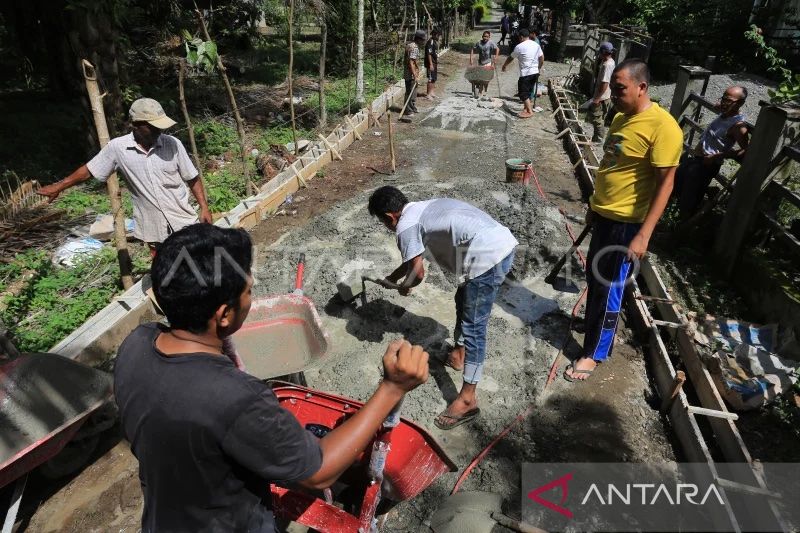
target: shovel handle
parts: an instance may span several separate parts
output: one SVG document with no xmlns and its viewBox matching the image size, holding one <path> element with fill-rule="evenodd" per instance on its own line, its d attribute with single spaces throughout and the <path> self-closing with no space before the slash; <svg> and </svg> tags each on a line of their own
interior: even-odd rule
<svg viewBox="0 0 800 533">
<path fill-rule="evenodd" d="M 592 226 L 590 225 L 586 225 L 574 242 L 572 246 L 558 261 L 554 267 L 545 279 L 546 283 L 552 283 L 555 279 L 558 273 L 564 265 L 569 257 L 576 251 L 590 231 Z"/>
<path fill-rule="evenodd" d="M 302 294 L 303 288 L 304 268 L 305 258 L 305 254 L 301 253 L 299 257 L 296 274 L 295 285 L 295 292 L 298 292 Z"/>
</svg>

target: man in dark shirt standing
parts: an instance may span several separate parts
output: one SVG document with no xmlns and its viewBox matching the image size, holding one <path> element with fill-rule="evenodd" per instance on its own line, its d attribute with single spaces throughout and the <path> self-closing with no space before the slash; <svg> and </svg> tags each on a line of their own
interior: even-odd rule
<svg viewBox="0 0 800 533">
<path fill-rule="evenodd" d="M 433 100 L 437 97 L 435 93 L 435 86 L 438 76 L 438 39 L 440 38 L 441 32 L 438 28 L 434 28 L 431 33 L 431 37 L 427 42 L 425 46 L 425 64 L 427 75 L 427 81 L 426 100 Z"/>
<path fill-rule="evenodd" d="M 268 385 L 237 369 L 223 349 L 223 341 L 240 328 L 250 310 L 252 243 L 245 230 L 223 229 L 207 224 L 194 224 L 172 234 L 165 241 L 151 268 L 155 296 L 170 322 L 169 328 L 153 323 L 141 325 L 121 344 L 115 366 L 115 393 L 124 432 L 139 463 L 139 475 L 144 497 L 142 532 L 275 532 L 268 483 L 295 483 L 314 490 L 328 487 L 352 464 L 405 393 L 427 380 L 428 373 L 427 352 L 402 340 L 391 342 L 383 358 L 384 379 L 368 402 L 356 414 L 320 440 L 304 429 L 290 413 L 282 408 Z"/>
</svg>

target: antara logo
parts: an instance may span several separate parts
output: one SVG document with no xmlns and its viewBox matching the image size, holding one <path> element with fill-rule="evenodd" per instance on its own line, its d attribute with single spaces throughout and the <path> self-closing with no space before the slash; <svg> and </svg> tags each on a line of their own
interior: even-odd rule
<svg viewBox="0 0 800 533">
<path fill-rule="evenodd" d="M 568 473 L 560 478 L 530 491 L 527 496 L 532 500 L 542 505 L 547 508 L 563 515 L 568 518 L 572 518 L 573 514 L 570 510 L 562 506 L 566 500 L 568 495 L 568 483 L 573 477 L 573 473 Z M 539 495 L 556 487 L 561 487 L 561 494 L 560 505 L 544 499 Z"/>
<path fill-rule="evenodd" d="M 716 485 L 710 484 L 703 490 L 695 484 L 685 484 L 679 483 L 674 486 L 664 484 L 644 483 L 627 484 L 618 486 L 610 483 L 605 486 L 603 491 L 598 484 L 592 483 L 580 502 L 581 506 L 594 501 L 602 505 L 622 504 L 627 505 L 656 505 L 660 504 L 679 505 L 683 504 L 704 505 L 710 500 L 718 502 L 722 506 L 726 505 Z M 573 512 L 564 506 L 569 493 L 569 483 L 573 477 L 573 473 L 569 473 L 559 478 L 532 490 L 527 494 L 528 498 L 541 505 L 568 518 L 573 518 Z M 557 488 L 560 489 L 561 496 L 558 503 L 543 498 L 542 494 Z"/>
<path fill-rule="evenodd" d="M 684 503 L 703 506 L 710 497 L 714 497 L 721 506 L 725 505 L 722 497 L 714 484 L 710 484 L 704 492 L 699 502 L 694 499 L 702 492 L 696 484 L 676 484 L 673 488 L 663 484 L 637 483 L 623 485 L 622 490 L 613 484 L 608 484 L 605 493 L 607 499 L 603 500 L 603 495 L 597 484 L 591 484 L 580 505 L 584 505 L 591 499 L 595 499 L 602 505 L 611 505 L 615 503 L 630 505 L 632 500 L 636 505 L 639 501 L 642 505 L 654 505 L 659 504 L 680 505 Z M 638 491 L 640 498 L 635 497 Z"/>
</svg>

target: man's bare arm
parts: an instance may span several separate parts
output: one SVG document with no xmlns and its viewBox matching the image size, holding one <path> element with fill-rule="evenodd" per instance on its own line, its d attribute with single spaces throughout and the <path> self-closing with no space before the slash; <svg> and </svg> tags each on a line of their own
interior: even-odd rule
<svg viewBox="0 0 800 533">
<path fill-rule="evenodd" d="M 641 259 L 647 251 L 652 234 L 669 201 L 672 191 L 674 182 L 674 178 L 677 167 L 654 168 L 657 184 L 655 193 L 646 217 L 638 233 L 632 240 L 629 246 L 628 257 L 633 260 L 633 258 Z"/>
<path fill-rule="evenodd" d="M 58 197 L 60 193 L 69 188 L 78 184 L 86 181 L 92 177 L 87 165 L 84 164 L 64 179 L 50 185 L 41 188 L 36 192 L 39 194 L 48 197 L 48 203 L 52 202 Z"/>
<path fill-rule="evenodd" d="M 198 176 L 187 182 L 189 187 L 197 201 L 200 208 L 200 214 L 199 218 L 201 222 L 208 223 L 212 223 L 212 217 L 207 202 L 204 186 L 201 178 Z"/>
<path fill-rule="evenodd" d="M 387 416 L 406 394 L 428 380 L 428 354 L 419 346 L 413 346 L 406 340 L 396 340 L 390 343 L 383 357 L 384 379 L 368 402 L 351 417 L 320 440 L 320 446 L 322 450 L 322 465 L 318 471 L 300 484 L 308 488 L 321 489 L 331 486 L 342 473 L 350 466 L 369 443 Z"/>
</svg>

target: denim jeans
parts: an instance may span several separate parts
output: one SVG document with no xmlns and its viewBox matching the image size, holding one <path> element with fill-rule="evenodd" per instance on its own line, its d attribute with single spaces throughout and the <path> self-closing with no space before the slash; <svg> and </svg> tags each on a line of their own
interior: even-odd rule
<svg viewBox="0 0 800 533">
<path fill-rule="evenodd" d="M 486 272 L 460 285 L 456 292 L 455 298 L 456 308 L 456 323 L 454 335 L 457 345 L 465 347 L 465 359 L 463 379 L 466 383 L 477 384 L 481 378 L 486 349 L 487 328 L 492 307 L 499 289 L 512 266 L 514 255 L 513 251 L 500 262 Z"/>
</svg>

